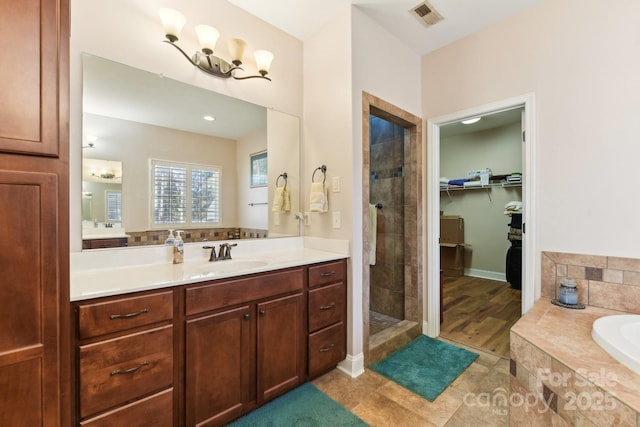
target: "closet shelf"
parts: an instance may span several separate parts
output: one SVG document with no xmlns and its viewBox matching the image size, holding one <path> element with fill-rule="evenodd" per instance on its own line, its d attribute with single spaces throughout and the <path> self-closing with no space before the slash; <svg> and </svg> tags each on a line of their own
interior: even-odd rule
<svg viewBox="0 0 640 427">
<path fill-rule="evenodd" d="M 492 201 L 490 192 L 489 190 L 495 187 L 503 188 L 512 187 L 521 187 L 523 183 L 493 183 L 491 184 L 473 187 L 449 186 L 440 188 L 440 192 L 446 192 L 449 197 L 452 202 L 453 200 L 450 193 L 452 191 L 462 191 L 485 190 L 490 201 Z"/>
</svg>

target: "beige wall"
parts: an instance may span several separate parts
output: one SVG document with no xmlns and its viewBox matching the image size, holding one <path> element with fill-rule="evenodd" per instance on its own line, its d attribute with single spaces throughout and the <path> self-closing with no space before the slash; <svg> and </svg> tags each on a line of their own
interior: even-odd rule
<svg viewBox="0 0 640 427">
<path fill-rule="evenodd" d="M 422 96 L 424 117 L 430 118 L 533 92 L 536 103 L 535 176 L 530 177 L 536 190 L 534 204 L 535 223 L 528 227 L 536 241 L 536 295 L 540 295 L 539 282 L 539 258 L 542 250 L 628 257 L 637 256 L 636 226 L 624 220 L 624 214 L 640 210 L 640 202 L 631 189 L 636 182 L 640 149 L 637 138 L 640 133 L 640 104 L 637 97 L 640 92 L 640 26 L 637 18 L 640 14 L 640 2 L 633 0 L 618 0 L 605 3 L 576 0 L 548 0 L 526 12 L 452 44 L 424 57 L 422 61 Z"/>
</svg>

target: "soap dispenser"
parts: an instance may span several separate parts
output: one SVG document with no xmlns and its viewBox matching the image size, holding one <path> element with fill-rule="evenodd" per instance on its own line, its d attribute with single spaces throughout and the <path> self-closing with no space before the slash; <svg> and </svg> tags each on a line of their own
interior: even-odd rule
<svg viewBox="0 0 640 427">
<path fill-rule="evenodd" d="M 184 259 L 184 244 L 183 240 L 181 236 L 182 231 L 176 229 L 176 235 L 173 246 L 173 263 L 178 264 L 183 263 Z"/>
<path fill-rule="evenodd" d="M 169 246 L 173 246 L 175 241 L 175 238 L 173 234 L 174 229 L 169 229 L 169 234 L 164 243 L 164 244 Z"/>
</svg>

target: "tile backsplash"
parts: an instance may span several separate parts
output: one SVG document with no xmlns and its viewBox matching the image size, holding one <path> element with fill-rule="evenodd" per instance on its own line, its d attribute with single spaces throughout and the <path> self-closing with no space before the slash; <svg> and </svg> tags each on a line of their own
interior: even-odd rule
<svg viewBox="0 0 640 427">
<path fill-rule="evenodd" d="M 185 243 L 237 239 L 247 239 L 266 238 L 268 234 L 268 230 L 241 228 L 204 228 L 200 229 L 185 229 L 181 235 Z M 163 245 L 168 234 L 167 230 L 133 231 L 126 230 L 129 237 L 127 246 Z"/>
<path fill-rule="evenodd" d="M 567 276 L 576 280 L 578 291 L 578 302 L 582 304 L 626 312 L 640 314 L 640 259 L 553 252 L 543 251 L 541 259 L 541 281 L 542 286 L 541 293 L 543 297 L 557 298 L 560 281 Z"/>
</svg>

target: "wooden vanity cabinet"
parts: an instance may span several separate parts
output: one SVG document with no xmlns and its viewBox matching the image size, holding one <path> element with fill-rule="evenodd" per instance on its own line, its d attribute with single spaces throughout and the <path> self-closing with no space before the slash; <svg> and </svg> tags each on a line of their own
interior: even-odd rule
<svg viewBox="0 0 640 427">
<path fill-rule="evenodd" d="M 0 2 L 0 24 L 4 38 L 0 63 L 0 205 L 0 229 L 5 236 L 0 242 L 0 402 L 0 426 L 68 426 L 70 421 L 69 398 L 70 391 L 69 340 L 69 173 L 68 169 L 69 73 L 69 0 L 21 0 Z"/>
<path fill-rule="evenodd" d="M 308 274 L 309 289 L 308 294 L 308 373 L 309 379 L 313 379 L 331 370 L 346 357 L 346 259 L 308 267 Z"/>
<path fill-rule="evenodd" d="M 186 330 L 186 403 L 186 426 L 215 426 L 222 425 L 275 397 L 300 385 L 305 379 L 305 305 L 304 300 L 305 268 L 290 269 L 190 287 L 185 290 Z"/>
<path fill-rule="evenodd" d="M 169 426 L 174 425 L 174 379 L 174 329 L 173 318 L 174 306 L 173 289 L 118 297 L 78 302 L 72 305 L 75 316 L 76 347 L 77 415 L 78 424 L 84 426 L 103 426 L 120 425 L 135 426 L 149 425 L 149 420 L 157 420 L 152 425 Z"/>
<path fill-rule="evenodd" d="M 96 427 L 109 426 L 218 426 L 223 425 L 335 367 L 346 355 L 346 259 L 176 287 L 172 288 L 76 302 L 72 302 L 74 341 L 75 425 Z"/>
<path fill-rule="evenodd" d="M 105 248 L 128 247 L 128 237 L 120 237 L 118 238 L 94 239 L 83 239 L 82 244 L 82 249 L 101 249 Z"/>
</svg>

